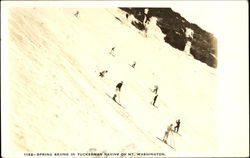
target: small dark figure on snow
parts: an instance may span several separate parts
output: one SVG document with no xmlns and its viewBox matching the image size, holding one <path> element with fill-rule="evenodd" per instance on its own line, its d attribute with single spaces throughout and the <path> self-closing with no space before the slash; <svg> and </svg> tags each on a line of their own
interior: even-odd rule
<svg viewBox="0 0 250 158">
<path fill-rule="evenodd" d="M 156 94 L 153 100 L 152 106 L 153 104 L 155 107 L 155 103 L 158 96 L 158 94 Z"/>
<path fill-rule="evenodd" d="M 158 86 L 156 84 L 153 91 L 156 95 L 157 94 L 158 88 Z"/>
<path fill-rule="evenodd" d="M 119 91 L 120 91 L 123 84 L 123 81 L 122 81 L 116 85 L 116 90 Z"/>
<path fill-rule="evenodd" d="M 105 70 L 99 73 L 100 78 L 101 77 L 104 77 L 104 74 L 108 72 L 109 71 Z"/>
<path fill-rule="evenodd" d="M 176 127 L 175 125 L 174 130 L 177 134 L 178 133 L 180 125 L 180 119 L 179 119 L 177 120 L 176 121 Z"/>
<path fill-rule="evenodd" d="M 129 15 L 130 14 L 126 13 L 126 17 L 128 20 Z"/>
<path fill-rule="evenodd" d="M 163 138 L 163 140 L 166 144 L 167 143 L 167 139 L 169 135 L 169 133 L 173 131 L 172 126 L 173 128 L 173 124 L 169 124 L 171 125 L 167 127 L 167 132 L 166 130 Z"/>
<path fill-rule="evenodd" d="M 115 48 L 114 46 L 109 53 L 110 54 L 113 56 L 114 56 L 114 52 Z"/>
<path fill-rule="evenodd" d="M 131 66 L 134 68 L 135 68 L 136 62 L 134 60 L 134 62 Z"/>
<path fill-rule="evenodd" d="M 123 84 L 123 81 L 122 81 L 116 85 L 116 91 L 112 99 L 115 101 L 117 100 L 115 99 L 118 95 L 119 96 L 120 91 Z"/>
<path fill-rule="evenodd" d="M 79 11 L 78 11 L 74 14 L 77 18 L 79 14 Z"/>
</svg>

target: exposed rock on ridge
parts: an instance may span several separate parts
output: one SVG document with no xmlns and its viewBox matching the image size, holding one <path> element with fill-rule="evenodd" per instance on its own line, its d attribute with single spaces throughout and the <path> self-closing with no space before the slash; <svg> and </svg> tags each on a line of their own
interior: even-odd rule
<svg viewBox="0 0 250 158">
<path fill-rule="evenodd" d="M 165 41 L 175 48 L 184 51 L 187 41 L 191 42 L 190 54 L 194 55 L 194 58 L 203 62 L 212 67 L 217 68 L 217 39 L 210 33 L 202 29 L 197 25 L 189 22 L 178 13 L 174 12 L 171 8 L 148 8 L 147 18 L 156 17 L 158 18 L 157 24 L 160 28 L 162 32 L 166 35 L 164 39 Z M 119 8 L 132 15 L 141 22 L 132 22 L 133 25 L 140 30 L 144 30 L 145 28 L 143 24 L 144 17 L 145 17 L 144 8 Z M 193 38 L 186 36 L 186 29 L 193 29 Z"/>
</svg>

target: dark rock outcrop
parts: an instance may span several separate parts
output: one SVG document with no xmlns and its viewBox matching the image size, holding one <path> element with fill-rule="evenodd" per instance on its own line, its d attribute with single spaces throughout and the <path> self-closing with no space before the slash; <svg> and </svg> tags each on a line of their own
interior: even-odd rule
<svg viewBox="0 0 250 158">
<path fill-rule="evenodd" d="M 164 41 L 168 43 L 173 47 L 182 51 L 183 51 L 188 40 L 192 43 L 190 51 L 194 58 L 203 62 L 212 67 L 217 68 L 217 39 L 210 33 L 205 31 L 195 24 L 190 23 L 178 13 L 173 11 L 171 8 L 148 8 L 147 18 L 156 17 L 158 20 L 157 25 L 165 35 Z M 144 8 L 119 8 L 132 15 L 141 22 L 132 22 L 133 25 L 140 30 L 144 30 L 145 28 L 143 24 L 144 17 L 145 17 Z M 186 28 L 190 28 L 194 31 L 193 38 L 186 37 Z"/>
</svg>

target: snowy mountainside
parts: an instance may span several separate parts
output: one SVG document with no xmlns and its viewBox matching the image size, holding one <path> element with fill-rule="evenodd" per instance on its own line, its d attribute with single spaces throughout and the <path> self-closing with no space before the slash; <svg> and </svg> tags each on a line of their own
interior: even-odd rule
<svg viewBox="0 0 250 158">
<path fill-rule="evenodd" d="M 149 20 L 152 16 L 157 18 L 157 26 L 161 29 L 165 36 L 164 40 L 172 46 L 182 51 L 185 51 L 185 47 L 187 44 L 187 42 L 191 44 L 189 52 L 194 56 L 194 58 L 207 64 L 212 67 L 217 68 L 217 38 L 213 34 L 206 31 L 201 28 L 197 25 L 189 22 L 183 17 L 178 13 L 174 11 L 170 8 L 120 8 L 125 11 L 129 14 L 134 16 L 138 20 L 132 24 L 140 30 L 144 30 L 146 28 L 142 25 L 143 19 L 144 21 L 145 15 Z M 192 36 L 187 36 L 186 34 L 188 30 L 192 30 Z"/>
<path fill-rule="evenodd" d="M 11 8 L 9 14 L 9 34 L 10 38 L 9 49 L 9 88 L 10 101 L 9 114 L 10 142 L 10 151 L 16 152 L 21 151 L 78 151 L 85 152 L 89 151 L 110 152 L 163 152 L 171 156 L 176 156 L 186 154 L 208 154 L 216 150 L 216 100 L 215 96 L 216 86 L 215 70 L 202 62 L 198 61 L 167 44 L 162 40 L 158 38 L 161 32 L 156 32 L 157 36 L 145 37 L 144 33 L 133 27 L 125 18 L 125 12 L 119 9 L 111 8 L 107 9 L 103 8 Z M 180 132 L 182 136 L 174 135 L 176 151 L 159 141 L 157 137 L 162 138 L 167 126 L 171 123 L 175 124 L 176 118 L 181 120 Z M 122 107 L 111 100 L 107 95 L 113 96 L 116 84 L 123 80 L 120 99 Z M 150 104 L 154 96 L 150 90 L 155 85 L 159 86 L 159 96 L 156 102 L 157 109 Z M 101 70 L 109 70 L 103 79 L 98 76 Z M 115 47 L 114 56 L 108 54 L 112 47 Z M 135 70 L 128 65 L 136 61 Z M 73 15 L 79 10 L 78 16 Z"/>
</svg>

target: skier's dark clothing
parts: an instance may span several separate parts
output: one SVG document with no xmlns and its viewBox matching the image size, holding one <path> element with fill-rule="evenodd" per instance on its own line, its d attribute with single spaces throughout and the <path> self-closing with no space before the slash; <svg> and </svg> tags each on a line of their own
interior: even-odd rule
<svg viewBox="0 0 250 158">
<path fill-rule="evenodd" d="M 154 105 L 158 96 L 157 94 L 154 98 L 152 105 L 153 104 Z"/>
<path fill-rule="evenodd" d="M 155 86 L 155 89 L 152 91 L 156 94 L 157 94 L 158 86 Z"/>
<path fill-rule="evenodd" d="M 117 100 L 115 99 L 117 95 L 115 93 L 112 99 L 115 101 Z"/>
<path fill-rule="evenodd" d="M 105 70 L 99 73 L 100 78 L 101 77 L 104 77 L 104 74 L 108 72 L 109 71 Z"/>
<path fill-rule="evenodd" d="M 115 47 L 113 47 L 109 53 L 110 54 L 113 56 L 114 56 L 114 51 Z"/>
<path fill-rule="evenodd" d="M 100 77 L 104 77 L 104 75 L 101 71 L 99 75 Z"/>
<path fill-rule="evenodd" d="M 180 124 L 180 120 L 179 118 L 176 122 L 176 126 L 174 127 L 174 131 L 177 132 L 178 132 Z"/>
<path fill-rule="evenodd" d="M 118 89 L 120 91 L 121 88 L 123 83 L 121 82 L 116 85 L 116 89 Z"/>
<path fill-rule="evenodd" d="M 116 92 L 113 97 L 112 99 L 115 101 L 117 100 L 114 98 L 118 97 L 116 96 L 120 94 L 119 93 L 123 84 L 123 81 L 122 81 L 116 85 Z"/>
<path fill-rule="evenodd" d="M 126 13 L 126 17 L 128 20 L 129 15 L 130 14 Z"/>
<path fill-rule="evenodd" d="M 78 11 L 74 14 L 77 18 L 79 14 L 79 11 Z"/>
<path fill-rule="evenodd" d="M 132 66 L 134 68 L 136 64 L 136 62 L 134 62 Z"/>
</svg>

